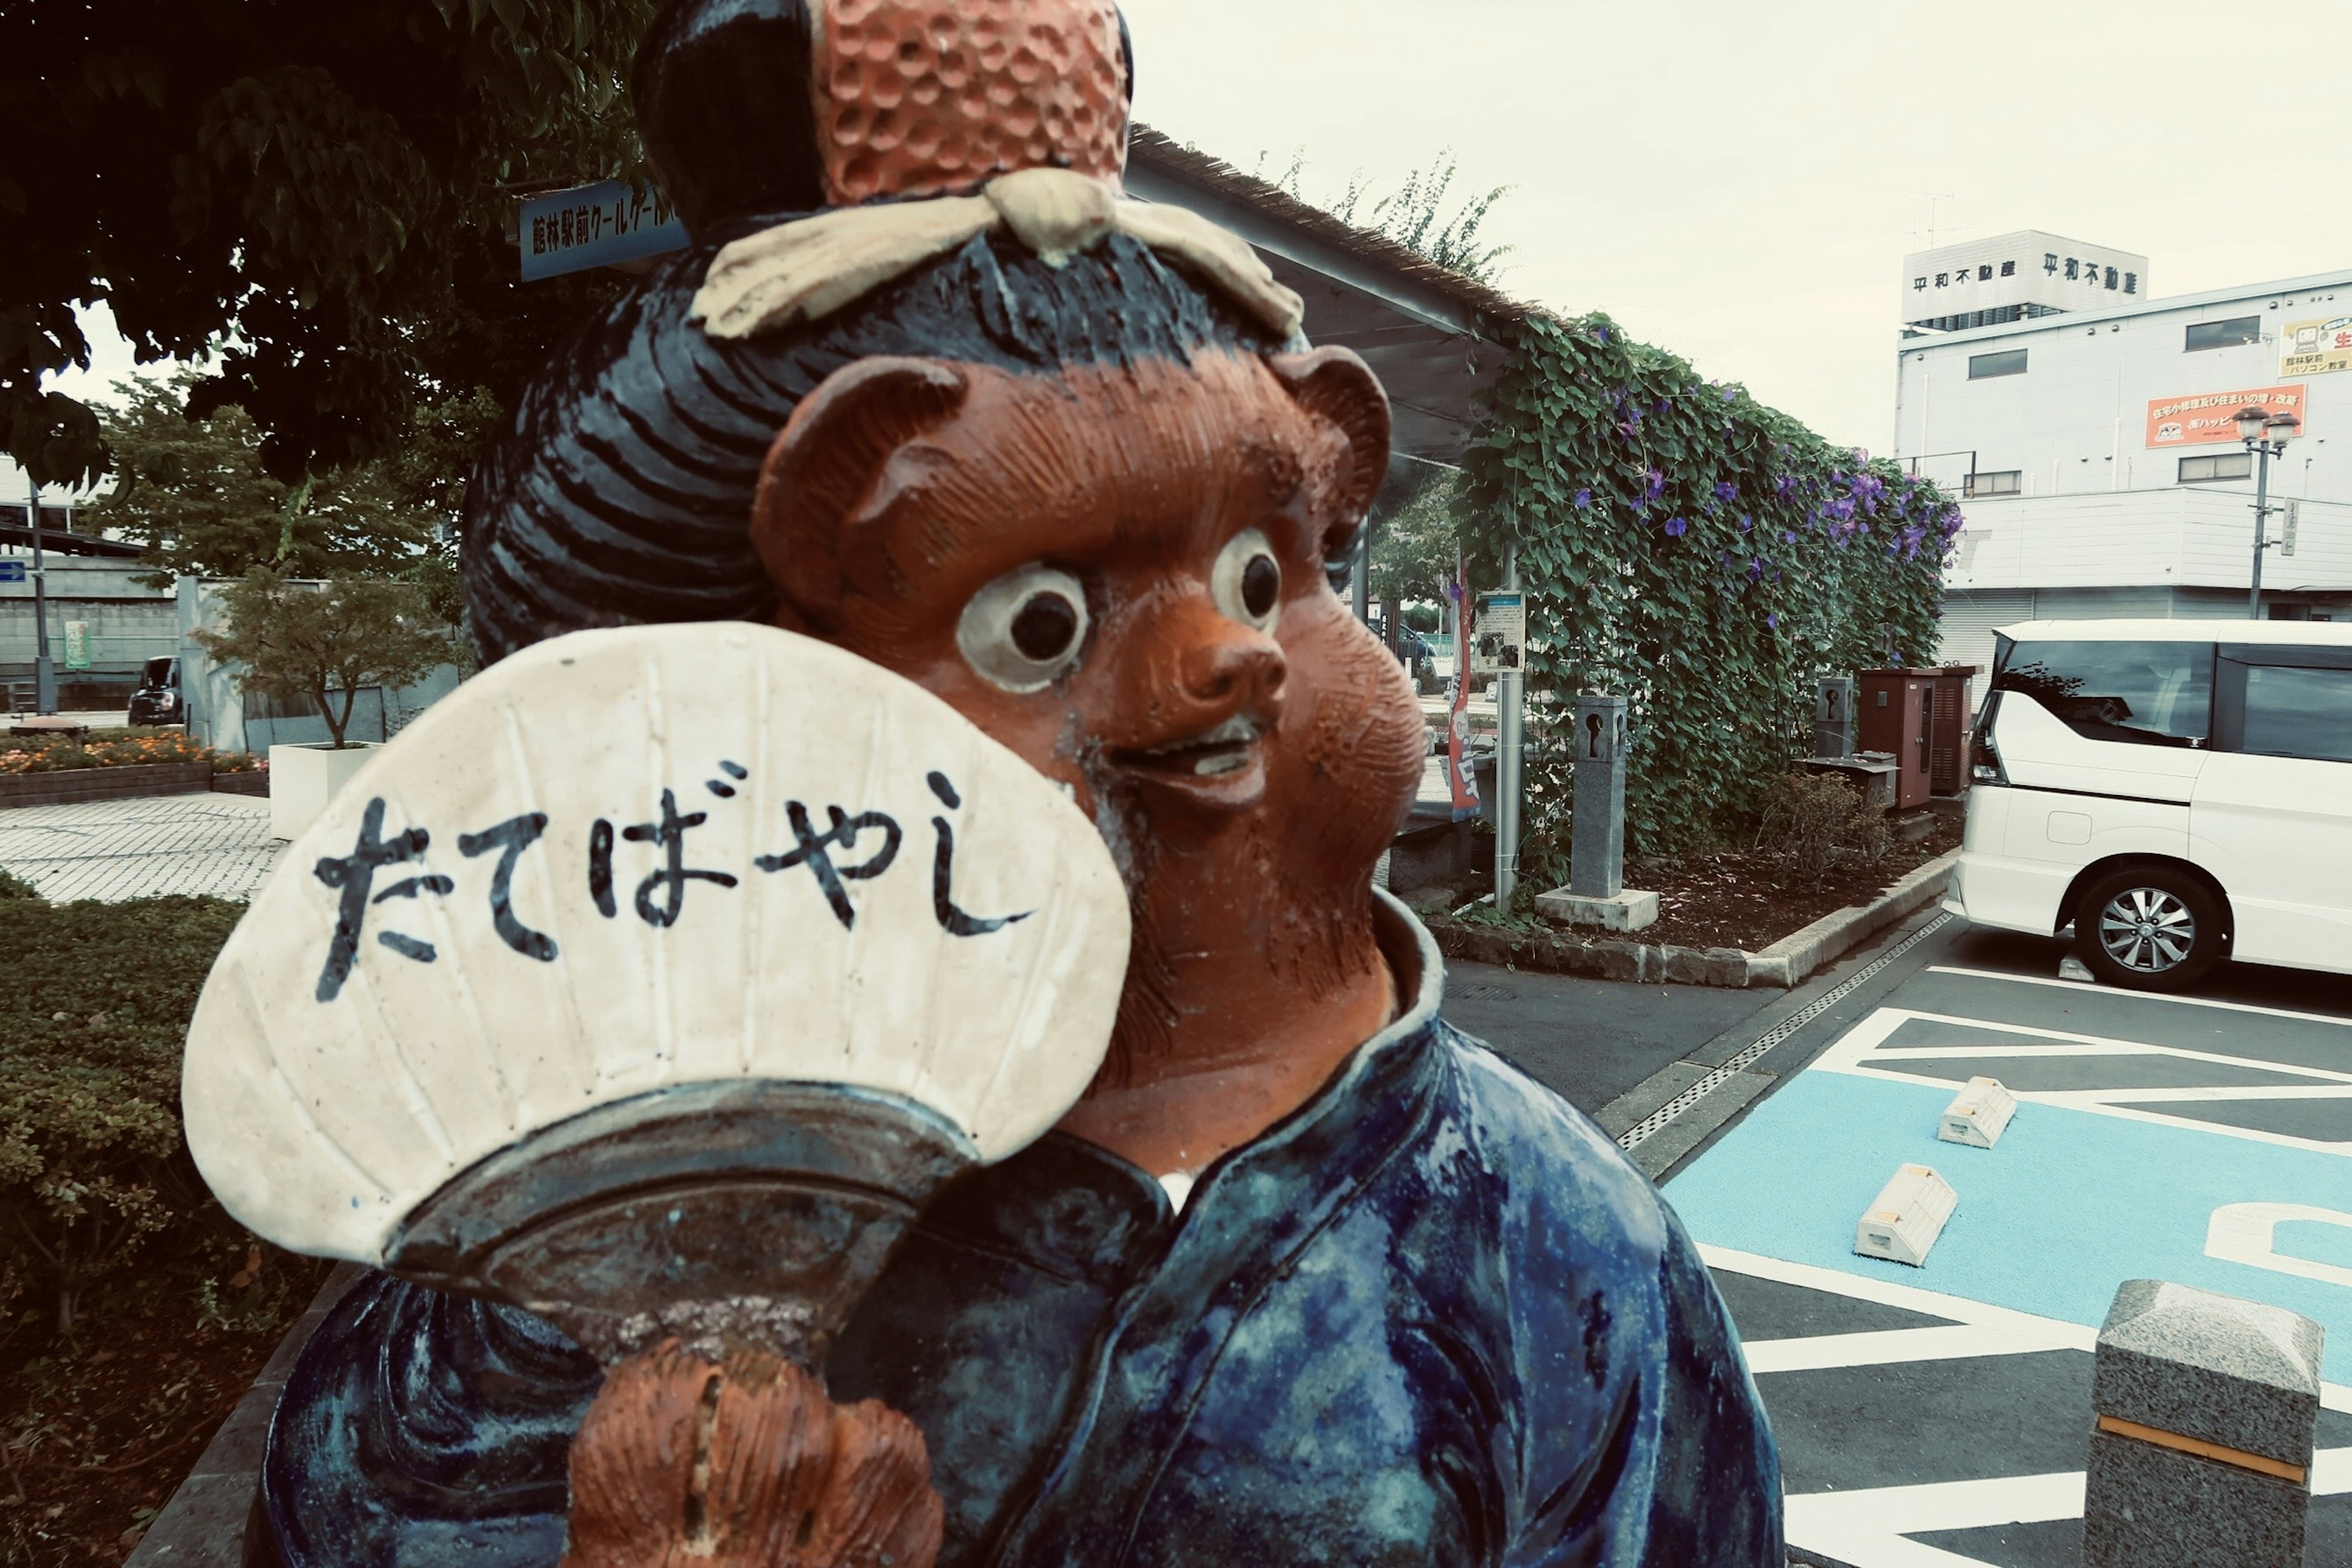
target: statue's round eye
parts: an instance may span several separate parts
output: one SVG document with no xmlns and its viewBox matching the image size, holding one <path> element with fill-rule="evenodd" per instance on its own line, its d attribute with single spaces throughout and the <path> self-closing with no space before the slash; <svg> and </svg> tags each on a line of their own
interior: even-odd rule
<svg viewBox="0 0 2352 1568">
<path fill-rule="evenodd" d="M 1261 631 L 1272 632 L 1280 614 L 1281 566 L 1265 532 L 1250 528 L 1234 536 L 1223 549 L 1212 572 L 1212 591 L 1220 611 Z"/>
<path fill-rule="evenodd" d="M 1044 564 L 1031 564 L 1010 572 L 983 586 L 967 604 L 959 620 L 957 637 L 960 651 L 976 673 L 1003 689 L 1017 693 L 1039 691 L 1078 665 L 1088 624 L 1083 586 L 1070 574 Z"/>
</svg>

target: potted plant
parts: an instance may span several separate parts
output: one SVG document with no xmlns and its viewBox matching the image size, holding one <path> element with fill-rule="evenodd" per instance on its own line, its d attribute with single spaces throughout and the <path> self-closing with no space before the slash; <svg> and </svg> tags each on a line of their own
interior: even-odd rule
<svg viewBox="0 0 2352 1568">
<path fill-rule="evenodd" d="M 455 633 L 434 616 L 426 592 L 420 584 L 382 577 L 340 574 L 315 583 L 291 579 L 257 566 L 223 594 L 226 627 L 193 635 L 215 659 L 237 663 L 237 689 L 284 700 L 309 699 L 322 714 L 331 738 L 327 743 L 272 744 L 269 758 L 272 835 L 285 839 L 297 836 L 377 748 L 347 738 L 358 691 L 370 686 L 389 689 L 414 683 L 458 655 Z"/>
</svg>

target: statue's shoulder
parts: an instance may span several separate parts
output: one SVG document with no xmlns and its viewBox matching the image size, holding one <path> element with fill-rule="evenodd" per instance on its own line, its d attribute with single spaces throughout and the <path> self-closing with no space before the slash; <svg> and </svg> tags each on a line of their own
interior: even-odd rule
<svg viewBox="0 0 2352 1568">
<path fill-rule="evenodd" d="M 1512 1064 L 1489 1046 L 1448 1024 L 1440 1024 L 1433 1045 L 1446 1056 L 1449 1112 L 1492 1182 L 1507 1225 L 1539 1226 L 1554 1236 L 1553 1245 L 1591 1259 L 1596 1245 L 1632 1270 L 1690 1250 L 1661 1193 L 1610 1136 L 1588 1115 Z"/>
</svg>

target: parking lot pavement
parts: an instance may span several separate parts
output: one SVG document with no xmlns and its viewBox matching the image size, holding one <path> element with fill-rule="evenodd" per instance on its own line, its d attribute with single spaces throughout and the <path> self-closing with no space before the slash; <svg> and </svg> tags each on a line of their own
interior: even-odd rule
<svg viewBox="0 0 2352 1568">
<path fill-rule="evenodd" d="M 1717 1274 L 1783 1449 L 1794 1560 L 1864 1568 L 2073 1568 L 2079 1561 L 2092 1343 L 2116 1287 L 2126 1278 L 2159 1278 L 2293 1308 L 2325 1324 L 2328 1334 L 2309 1564 L 2352 1564 L 2352 979 L 2233 968 L 2192 997 L 2157 998 L 2056 980 L 2059 944 L 1969 932 L 1956 921 L 1768 1058 L 1788 1077 L 1669 1181 L 1665 1190 Z M 1923 1268 L 1854 1257 L 1854 1223 L 1897 1164 L 1932 1164 L 1958 1192 L 1958 1207 Z M 2018 1095 L 2020 1110 L 1994 1150 L 1938 1142 L 1935 1117 L 1960 1082 L 1975 1073 L 1999 1078 Z"/>
<path fill-rule="evenodd" d="M 222 794 L 194 794 L 23 808 L 0 812 L 0 867 L 32 882 L 52 901 L 91 900 L 110 901 L 177 893 L 248 900 L 285 846 L 268 837 L 269 804 L 266 799 Z"/>
<path fill-rule="evenodd" d="M 1775 1001 L 1781 993 L 1679 985 L 1644 985 L 1526 971 L 1461 961 L 1448 961 L 1444 1016 L 1455 1026 L 1484 1040 L 1517 1067 L 1588 1113 L 1595 1113 L 1664 1068 Z"/>
</svg>

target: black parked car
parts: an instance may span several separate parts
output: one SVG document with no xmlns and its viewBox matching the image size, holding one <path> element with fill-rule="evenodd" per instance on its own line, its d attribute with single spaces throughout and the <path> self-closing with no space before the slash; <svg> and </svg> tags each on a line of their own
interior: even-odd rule
<svg viewBox="0 0 2352 1568">
<path fill-rule="evenodd" d="M 167 656 L 150 658 L 143 665 L 140 684 L 130 700 L 127 721 L 131 726 L 184 724 L 187 715 L 181 687 L 179 659 Z"/>
</svg>

